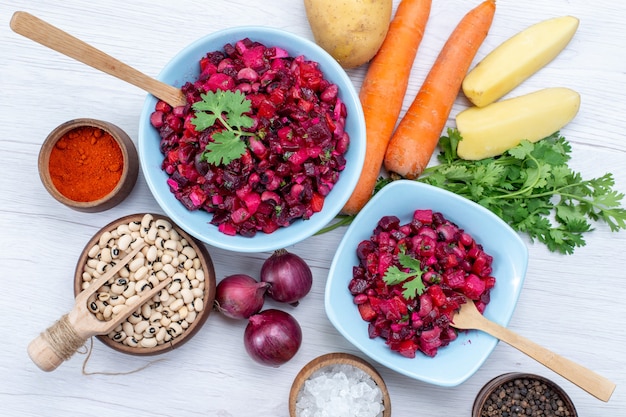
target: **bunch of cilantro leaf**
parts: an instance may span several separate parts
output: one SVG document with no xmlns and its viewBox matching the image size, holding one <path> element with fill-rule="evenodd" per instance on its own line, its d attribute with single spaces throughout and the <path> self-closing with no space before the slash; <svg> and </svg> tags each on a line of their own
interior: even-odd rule
<svg viewBox="0 0 626 417">
<path fill-rule="evenodd" d="M 456 129 L 448 129 L 447 136 L 440 137 L 439 146 L 441 150 L 438 156 L 439 164 L 427 168 L 417 180 L 455 193 L 479 204 L 493 212 L 517 231 L 527 234 L 531 240 L 545 244 L 550 251 L 565 254 L 572 254 L 574 249 L 585 245 L 584 233 L 592 231 L 592 221 L 604 221 L 613 232 L 626 228 L 626 210 L 620 205 L 625 194 L 613 190 L 614 179 L 611 173 L 585 181 L 580 174 L 572 170 L 567 164 L 570 159 L 571 146 L 558 132 L 535 143 L 524 141 L 499 156 L 476 161 L 461 160 L 456 153 L 457 145 L 462 138 Z M 377 183 L 376 192 L 393 179 L 382 178 Z M 345 217 L 329 227 L 348 224 L 352 219 Z"/>
</svg>

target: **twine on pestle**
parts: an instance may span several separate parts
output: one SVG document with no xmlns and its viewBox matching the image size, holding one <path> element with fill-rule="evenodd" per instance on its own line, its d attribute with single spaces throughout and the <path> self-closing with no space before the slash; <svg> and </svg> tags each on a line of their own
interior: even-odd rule
<svg viewBox="0 0 626 417">
<path fill-rule="evenodd" d="M 44 332 L 42 333 L 42 337 L 47 341 L 50 347 L 58 357 L 65 361 L 69 359 L 86 341 L 86 340 L 79 336 L 69 322 L 68 314 L 66 314 Z"/>
</svg>

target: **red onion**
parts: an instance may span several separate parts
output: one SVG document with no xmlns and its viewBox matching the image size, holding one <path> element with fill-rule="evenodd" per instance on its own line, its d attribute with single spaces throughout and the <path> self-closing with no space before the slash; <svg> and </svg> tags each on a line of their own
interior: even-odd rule
<svg viewBox="0 0 626 417">
<path fill-rule="evenodd" d="M 305 261 L 297 255 L 289 252 L 284 249 L 280 249 L 276 251 L 263 263 L 260 274 L 260 281 L 271 283 L 271 287 L 267 291 L 268 296 L 277 301 L 291 304 L 295 306 L 310 290 L 312 286 L 312 271 Z"/>
<path fill-rule="evenodd" d="M 257 362 L 267 366 L 278 367 L 291 359 L 297 353 L 302 341 L 302 334 L 301 327 L 293 316 L 283 311 L 275 309 L 268 309 L 251 316 L 244 332 L 244 342 L 245 348 L 249 355 Z"/>
<path fill-rule="evenodd" d="M 236 319 L 246 319 L 260 311 L 264 303 L 264 296 L 270 284 L 263 282 L 259 282 L 250 276 L 243 274 L 235 274 L 223 278 L 218 284 L 216 288 L 215 305 L 216 309 L 228 317 Z"/>
</svg>

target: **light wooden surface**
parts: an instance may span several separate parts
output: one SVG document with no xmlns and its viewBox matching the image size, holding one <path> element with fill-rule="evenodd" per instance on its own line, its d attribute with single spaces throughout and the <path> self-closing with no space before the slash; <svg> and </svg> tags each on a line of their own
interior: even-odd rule
<svg viewBox="0 0 626 417">
<path fill-rule="evenodd" d="M 176 350 L 157 357 L 134 357 L 115 352 L 96 340 L 86 370 L 90 372 L 127 373 L 150 363 L 147 369 L 124 375 L 83 375 L 81 369 L 86 356 L 78 354 L 51 373 L 43 373 L 29 359 L 25 348 L 40 332 L 73 307 L 73 272 L 82 248 L 97 230 L 114 219 L 137 212 L 162 212 L 151 195 L 141 174 L 130 197 L 114 209 L 96 214 L 79 213 L 57 203 L 45 192 L 37 173 L 37 155 L 45 136 L 61 122 L 78 117 L 96 117 L 119 125 L 136 141 L 139 114 L 146 95 L 142 90 L 66 57 L 12 32 L 8 24 L 14 11 L 26 10 L 153 77 L 175 53 L 203 34 L 230 26 L 257 24 L 282 28 L 312 39 L 302 4 L 298 0 L 246 1 L 84 1 L 36 2 L 21 0 L 0 3 L 0 167 L 0 319 L 4 340 L 0 363 L 0 415 L 20 417 L 93 415 L 140 416 L 288 416 L 288 397 L 292 380 L 308 361 L 327 352 L 345 352 L 362 355 L 335 331 L 323 311 L 323 291 L 329 266 L 343 230 L 311 238 L 288 249 L 308 260 L 314 272 L 312 293 L 291 311 L 303 327 L 303 347 L 292 361 L 276 369 L 259 366 L 246 356 L 242 338 L 245 325 L 213 314 L 193 340 Z M 394 416 L 469 415 L 475 395 L 488 380 L 507 371 L 534 372 L 554 380 L 570 394 L 581 416 L 619 416 L 626 410 L 626 332 L 613 322 L 625 313 L 626 232 L 613 233 L 601 223 L 587 237 L 587 245 L 570 256 L 560 256 L 526 240 L 530 253 L 528 273 L 510 329 L 612 380 L 618 386 L 608 404 L 598 400 L 511 347 L 501 342 L 480 370 L 460 387 L 440 388 L 409 379 L 374 363 L 389 387 Z M 626 69 L 626 4 L 614 1 L 556 0 L 547 2 L 499 0 L 492 30 L 478 54 L 478 58 L 516 32 L 542 19 L 569 14 L 581 18 L 580 27 L 572 42 L 557 59 L 514 91 L 515 95 L 551 86 L 565 86 L 581 92 L 582 106 L 577 118 L 561 132 L 573 144 L 572 166 L 588 178 L 613 172 L 618 190 L 626 192 L 626 143 L 624 136 Z M 404 108 L 409 104 L 444 41 L 463 14 L 479 1 L 434 0 L 431 16 L 415 65 Z M 267 253 L 241 255 L 209 247 L 218 278 L 235 272 L 257 273 Z M 365 67 L 349 71 L 356 86 L 360 86 Z M 460 96 L 452 114 L 466 107 L 466 101 Z"/>
</svg>

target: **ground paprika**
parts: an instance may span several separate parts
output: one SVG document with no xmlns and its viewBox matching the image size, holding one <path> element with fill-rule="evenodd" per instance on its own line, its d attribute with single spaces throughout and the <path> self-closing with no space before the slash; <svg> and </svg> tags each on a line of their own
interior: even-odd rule
<svg viewBox="0 0 626 417">
<path fill-rule="evenodd" d="M 105 196 L 113 190 L 120 180 L 123 168 L 123 156 L 120 146 L 109 133 L 97 127 L 86 126 L 73 129 L 62 136 L 51 150 L 49 161 L 49 173 L 55 188 L 63 195 L 69 199 L 79 202 L 95 201 Z"/>
</svg>

